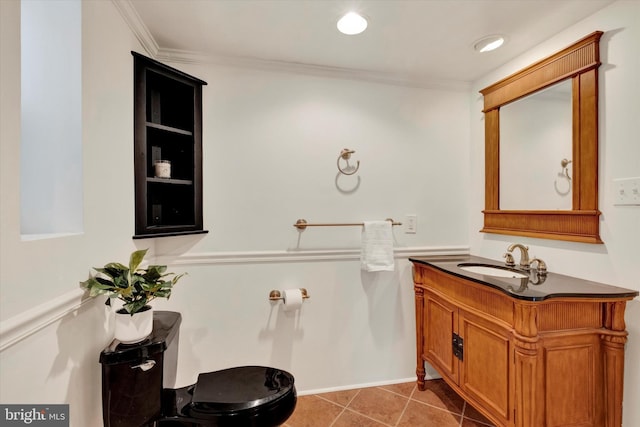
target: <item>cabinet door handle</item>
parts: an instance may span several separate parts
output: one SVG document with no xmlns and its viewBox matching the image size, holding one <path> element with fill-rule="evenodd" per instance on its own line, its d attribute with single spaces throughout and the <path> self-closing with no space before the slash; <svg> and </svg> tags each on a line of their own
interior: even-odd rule
<svg viewBox="0 0 640 427">
<path fill-rule="evenodd" d="M 458 335 L 455 333 L 453 333 L 452 342 L 453 353 L 455 357 L 462 361 L 463 361 L 464 354 L 464 350 L 463 338 Z"/>
</svg>

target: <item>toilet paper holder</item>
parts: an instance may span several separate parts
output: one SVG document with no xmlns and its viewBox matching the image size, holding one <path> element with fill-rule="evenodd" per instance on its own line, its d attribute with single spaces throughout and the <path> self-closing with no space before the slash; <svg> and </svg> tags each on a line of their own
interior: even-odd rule
<svg viewBox="0 0 640 427">
<path fill-rule="evenodd" d="M 284 300 L 284 298 L 279 290 L 271 290 L 269 294 L 269 300 L 273 301 Z M 304 288 L 300 288 L 301 293 L 303 299 L 307 299 L 310 298 L 306 289 Z"/>
</svg>

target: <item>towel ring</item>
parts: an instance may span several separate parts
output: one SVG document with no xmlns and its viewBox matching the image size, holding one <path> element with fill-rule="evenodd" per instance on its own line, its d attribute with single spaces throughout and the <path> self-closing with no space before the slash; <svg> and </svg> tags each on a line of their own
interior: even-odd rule
<svg viewBox="0 0 640 427">
<path fill-rule="evenodd" d="M 339 156 L 337 160 L 337 165 L 339 172 L 345 175 L 352 175 L 356 173 L 358 171 L 360 163 L 358 160 L 355 167 L 356 168 L 351 171 L 347 171 L 345 167 L 345 169 L 341 168 L 340 164 L 340 160 L 342 159 L 346 161 L 348 167 L 348 161 L 351 157 L 351 154 L 355 153 L 355 151 L 346 148 L 341 151 Z"/>
</svg>

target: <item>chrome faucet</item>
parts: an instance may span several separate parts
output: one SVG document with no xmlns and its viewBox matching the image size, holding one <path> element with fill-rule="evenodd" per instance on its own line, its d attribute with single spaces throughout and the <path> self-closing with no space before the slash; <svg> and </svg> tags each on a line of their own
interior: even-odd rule
<svg viewBox="0 0 640 427">
<path fill-rule="evenodd" d="M 520 262 L 519 267 L 525 270 L 529 270 L 530 267 L 530 263 L 528 251 L 528 247 L 518 243 L 516 243 L 509 246 L 506 253 L 503 255 L 506 259 L 506 265 L 514 268 L 515 264 L 512 253 L 514 249 L 519 248 L 521 253 Z"/>
</svg>

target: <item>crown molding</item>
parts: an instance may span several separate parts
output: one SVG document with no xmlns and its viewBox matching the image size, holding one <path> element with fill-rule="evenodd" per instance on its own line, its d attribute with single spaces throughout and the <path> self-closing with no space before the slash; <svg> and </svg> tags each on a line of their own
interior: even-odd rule
<svg viewBox="0 0 640 427">
<path fill-rule="evenodd" d="M 155 58 L 160 48 L 152 35 L 140 17 L 130 0 L 111 0 L 114 5 L 121 15 L 126 23 L 139 41 L 148 55 Z"/>
<path fill-rule="evenodd" d="M 374 71 L 321 65 L 274 60 L 252 57 L 246 57 L 227 55 L 210 55 L 200 52 L 164 48 L 160 47 L 156 56 L 157 60 L 175 63 L 194 64 L 209 64 L 276 72 L 281 72 L 331 78 L 365 81 L 377 83 L 426 89 L 449 90 L 464 92 L 471 90 L 471 83 L 462 81 L 426 79 L 421 77 Z"/>
<path fill-rule="evenodd" d="M 199 52 L 185 50 L 164 48 L 160 47 L 135 9 L 130 0 L 111 0 L 148 55 L 157 60 L 176 63 L 195 64 L 209 64 L 244 68 L 264 71 L 281 72 L 322 77 L 364 81 L 390 85 L 440 90 L 450 90 L 464 92 L 471 90 L 471 82 L 427 79 L 422 77 L 374 71 L 284 61 L 250 57 L 244 57 L 228 55 L 211 55 Z"/>
</svg>

